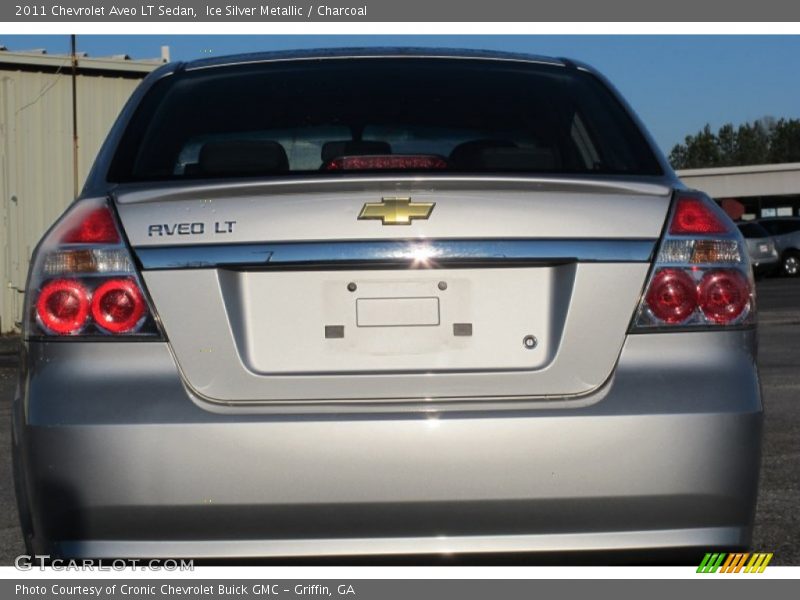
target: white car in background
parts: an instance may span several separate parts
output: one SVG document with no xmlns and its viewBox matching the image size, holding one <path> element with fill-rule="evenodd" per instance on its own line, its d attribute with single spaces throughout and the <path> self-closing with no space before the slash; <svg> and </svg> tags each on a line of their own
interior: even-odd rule
<svg viewBox="0 0 800 600">
<path fill-rule="evenodd" d="M 792 277 L 800 276 L 800 217 L 779 217 L 761 219 L 756 221 L 767 230 L 772 237 L 779 255 L 782 274 Z"/>
<path fill-rule="evenodd" d="M 771 274 L 777 271 L 780 265 L 780 256 L 777 249 L 775 241 L 767 230 L 759 222 L 754 221 L 739 223 L 738 227 L 744 238 L 755 276 L 761 276 Z"/>
</svg>

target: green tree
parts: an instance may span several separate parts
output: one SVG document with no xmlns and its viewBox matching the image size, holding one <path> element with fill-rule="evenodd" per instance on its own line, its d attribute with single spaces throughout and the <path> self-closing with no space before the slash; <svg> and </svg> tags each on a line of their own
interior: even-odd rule
<svg viewBox="0 0 800 600">
<path fill-rule="evenodd" d="M 683 145 L 677 145 L 673 149 L 670 155 L 670 159 L 673 164 L 678 164 L 677 168 L 693 168 L 689 165 L 717 166 L 720 161 L 720 154 L 718 141 L 715 135 L 711 130 L 710 125 L 707 123 L 703 130 L 694 135 L 687 136 Z"/>
<path fill-rule="evenodd" d="M 800 162 L 800 119 L 780 119 L 776 124 L 772 132 L 770 143 L 769 158 L 769 162 L 773 163 Z"/>
<path fill-rule="evenodd" d="M 722 126 L 717 133 L 717 139 L 720 155 L 720 166 L 731 166 L 736 164 L 737 134 L 733 124 L 729 123 Z"/>
<path fill-rule="evenodd" d="M 762 122 L 756 121 L 754 124 L 746 123 L 738 128 L 736 136 L 736 144 L 735 165 L 746 165 L 763 164 L 769 161 L 769 150 L 770 134 L 768 129 Z"/>
<path fill-rule="evenodd" d="M 800 119 L 778 119 L 767 116 L 750 123 L 745 123 L 736 127 L 730 123 L 723 125 L 715 134 L 708 124 L 698 133 L 686 136 L 683 143 L 674 145 L 668 158 L 675 169 L 680 169 L 790 162 L 800 162 Z"/>
<path fill-rule="evenodd" d="M 668 160 L 674 169 L 680 169 L 691 168 L 687 158 L 688 152 L 686 145 L 682 144 L 676 144 L 672 149 L 669 155 Z"/>
</svg>

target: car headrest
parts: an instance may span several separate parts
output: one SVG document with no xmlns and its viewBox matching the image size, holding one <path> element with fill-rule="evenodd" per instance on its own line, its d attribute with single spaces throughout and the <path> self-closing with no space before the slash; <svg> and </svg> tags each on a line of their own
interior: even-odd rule
<svg viewBox="0 0 800 600">
<path fill-rule="evenodd" d="M 285 150 L 282 145 L 274 141 L 249 140 L 210 141 L 202 146 L 199 155 L 199 161 L 200 171 L 205 174 L 232 175 L 255 175 L 265 173 L 287 172 L 289 168 L 288 158 Z"/>
<path fill-rule="evenodd" d="M 556 158 L 552 150 L 542 148 L 491 148 L 484 151 L 482 155 L 481 168 L 488 170 L 496 170 L 501 171 L 512 170 L 548 171 L 556 168 Z"/>
<path fill-rule="evenodd" d="M 391 154 L 391 146 L 388 142 L 382 141 L 350 141 L 333 141 L 327 142 L 322 146 L 321 153 L 322 162 L 326 163 L 335 158 L 343 156 L 385 155 Z"/>
<path fill-rule="evenodd" d="M 463 169 L 467 170 L 484 168 L 483 155 L 486 150 L 500 148 L 517 148 L 514 142 L 503 140 L 479 139 L 462 143 L 454 147 L 449 156 L 450 163 L 456 169 Z"/>
</svg>

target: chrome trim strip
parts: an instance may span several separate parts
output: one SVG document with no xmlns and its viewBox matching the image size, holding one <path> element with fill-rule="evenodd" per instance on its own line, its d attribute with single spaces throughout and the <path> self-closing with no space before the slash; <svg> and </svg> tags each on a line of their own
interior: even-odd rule
<svg viewBox="0 0 800 600">
<path fill-rule="evenodd" d="M 244 266 L 277 267 L 307 266 L 388 265 L 425 268 L 434 268 L 469 263 L 515 264 L 526 263 L 537 264 L 559 262 L 647 262 L 651 260 L 656 244 L 654 239 L 591 239 L 571 240 L 567 239 L 507 240 L 487 239 L 483 240 L 395 240 L 261 243 L 243 244 L 137 247 L 135 252 L 144 270 L 156 270 Z"/>
</svg>

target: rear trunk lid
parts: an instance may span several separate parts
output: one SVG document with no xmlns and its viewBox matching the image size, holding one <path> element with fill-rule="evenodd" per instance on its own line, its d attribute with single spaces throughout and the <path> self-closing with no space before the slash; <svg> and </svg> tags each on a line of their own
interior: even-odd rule
<svg viewBox="0 0 800 600">
<path fill-rule="evenodd" d="M 115 198 L 119 215 L 186 384 L 203 398 L 223 402 L 297 402 L 376 401 L 575 396 L 593 391 L 611 375 L 640 295 L 669 208 L 671 189 L 665 185 L 606 179 L 506 178 L 397 178 L 377 177 L 281 181 L 120 187 Z M 398 199 L 402 212 L 429 211 L 407 225 L 383 224 L 380 216 L 396 220 Z M 367 204 L 372 205 L 379 218 L 358 219 Z"/>
</svg>

